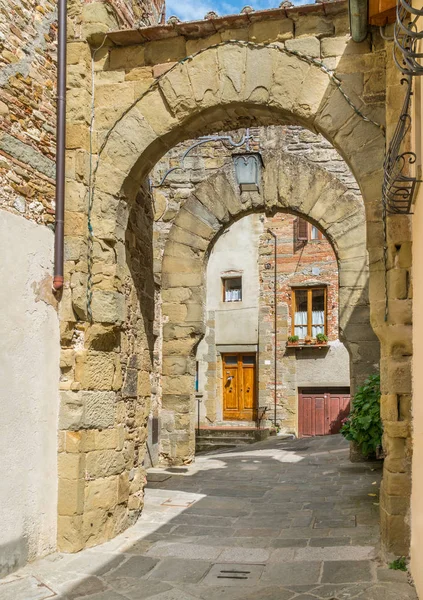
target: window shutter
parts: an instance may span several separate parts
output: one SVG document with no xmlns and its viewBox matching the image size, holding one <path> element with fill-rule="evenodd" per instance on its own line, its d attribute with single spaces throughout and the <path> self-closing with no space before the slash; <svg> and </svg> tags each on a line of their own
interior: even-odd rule
<svg viewBox="0 0 423 600">
<path fill-rule="evenodd" d="M 303 219 L 299 218 L 297 218 L 296 227 L 296 233 L 297 241 L 307 241 L 308 239 L 308 222 Z"/>
</svg>

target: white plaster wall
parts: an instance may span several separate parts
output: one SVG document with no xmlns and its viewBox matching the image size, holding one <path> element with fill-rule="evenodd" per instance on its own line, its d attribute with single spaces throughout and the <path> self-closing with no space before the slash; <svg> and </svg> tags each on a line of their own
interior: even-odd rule
<svg viewBox="0 0 423 600">
<path fill-rule="evenodd" d="M 216 325 L 216 344 L 256 344 L 258 337 L 258 310 L 259 288 L 258 251 L 259 238 L 263 230 L 263 226 L 259 215 L 252 214 L 232 224 L 221 236 L 217 241 L 209 258 L 207 269 L 207 311 L 215 311 Z M 242 278 L 242 302 L 223 302 L 222 295 L 222 277 L 235 273 L 240 274 Z"/>
<path fill-rule="evenodd" d="M 42 300 L 37 300 L 37 286 L 52 273 L 53 231 L 17 216 L 0 210 L 0 313 L 1 325 L 0 348 L 0 556 L 0 576 L 8 573 L 34 558 L 52 552 L 56 546 L 57 492 L 57 440 L 59 357 L 60 349 L 58 316 L 56 310 Z"/>
<path fill-rule="evenodd" d="M 349 355 L 347 350 L 340 340 L 329 343 L 329 350 L 305 349 L 297 352 L 296 361 L 297 387 L 350 387 Z"/>
</svg>

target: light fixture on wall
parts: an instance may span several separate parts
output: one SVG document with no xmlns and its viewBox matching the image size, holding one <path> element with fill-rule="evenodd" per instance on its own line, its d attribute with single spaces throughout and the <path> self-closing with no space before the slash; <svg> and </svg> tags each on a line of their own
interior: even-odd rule
<svg viewBox="0 0 423 600">
<path fill-rule="evenodd" d="M 236 178 L 241 192 L 256 191 L 260 190 L 261 172 L 264 165 L 262 157 L 259 152 L 247 152 L 245 153 L 232 154 L 235 170 Z"/>
<path fill-rule="evenodd" d="M 261 169 L 263 166 L 263 161 L 260 152 L 250 152 L 250 143 L 254 137 L 251 133 L 248 127 L 245 134 L 239 141 L 234 140 L 231 135 L 222 135 L 202 136 L 183 153 L 181 157 L 178 165 L 167 170 L 158 184 L 154 185 L 150 184 L 152 188 L 159 188 L 163 186 L 169 175 L 176 171 L 185 169 L 184 161 L 193 150 L 204 144 L 212 142 L 222 142 L 226 147 L 239 148 L 246 145 L 246 150 L 244 153 L 234 154 L 233 157 L 237 180 L 241 191 L 258 191 L 261 174 Z"/>
</svg>

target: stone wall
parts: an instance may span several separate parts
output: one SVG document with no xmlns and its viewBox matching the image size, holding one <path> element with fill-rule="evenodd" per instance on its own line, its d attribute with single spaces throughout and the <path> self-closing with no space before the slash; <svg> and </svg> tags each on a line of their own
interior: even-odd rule
<svg viewBox="0 0 423 600">
<path fill-rule="evenodd" d="M 394 261 L 388 279 L 388 296 L 391 301 L 390 322 L 384 320 L 385 273 L 383 261 L 383 225 L 381 217 L 381 187 L 384 155 L 385 91 L 391 71 L 386 72 L 386 45 L 375 30 L 363 44 L 354 44 L 348 37 L 347 2 L 340 2 L 259 13 L 209 20 L 195 26 L 178 23 L 163 27 L 108 34 L 105 46 L 95 55 L 95 125 L 93 134 L 95 171 L 93 180 L 89 180 L 88 125 L 91 102 L 90 46 L 98 46 L 113 25 L 103 12 L 84 14 L 85 20 L 71 33 L 72 71 L 85 74 L 76 78 L 69 93 L 68 125 L 76 135 L 68 149 L 69 179 L 79 185 L 68 193 L 68 200 L 77 200 L 79 193 L 95 190 L 93 236 L 105 236 L 115 245 L 121 233 L 108 209 L 102 217 L 102 207 L 121 201 L 132 207 L 141 183 L 162 156 L 181 141 L 211 132 L 236 130 L 250 125 L 300 124 L 322 134 L 344 157 L 359 184 L 366 211 L 365 223 L 362 212 L 352 213 L 354 193 L 343 204 L 330 197 L 331 209 L 319 213 L 309 203 L 307 192 L 299 196 L 301 187 L 291 185 L 294 175 L 278 181 L 267 175 L 268 207 L 292 208 L 321 224 L 331 240 L 341 240 L 340 298 L 347 287 L 344 337 L 352 339 L 351 356 L 357 367 L 357 381 L 361 379 L 374 357 L 375 339 L 363 323 L 368 319 L 367 256 L 356 244 L 366 239 L 371 279 L 372 324 L 383 346 L 382 368 L 383 411 L 388 410 L 391 400 L 407 405 L 410 389 L 410 360 L 406 350 L 410 329 L 405 322 L 410 290 L 406 283 L 409 269 Z M 168 305 L 184 304 L 163 329 L 163 399 L 176 405 L 183 395 L 188 412 L 193 409 L 188 391 L 192 383 L 192 351 L 202 333 L 202 307 L 200 298 L 204 252 L 216 234 L 230 218 L 257 207 L 260 199 L 252 193 L 244 204 L 231 192 L 229 199 L 233 204 L 210 206 L 207 193 L 189 199 L 175 219 L 170 253 L 163 262 L 162 284 Z M 407 545 L 404 513 L 398 514 L 393 504 L 384 503 L 400 497 L 405 507 L 410 479 L 407 461 L 392 462 L 387 456 L 387 485 L 383 487 L 384 536 L 386 546 L 403 554 Z M 388 244 L 391 255 L 410 241 L 408 224 L 401 219 L 388 223 Z M 88 233 L 84 206 L 70 214 L 67 233 L 82 247 Z M 398 415 L 383 412 L 386 440 L 408 438 L 409 423 L 398 424 Z M 180 438 L 182 462 L 192 455 L 192 430 Z M 76 280 L 66 300 L 76 306 L 85 289 Z M 323 67 L 335 68 L 336 80 Z M 188 298 L 179 288 L 189 287 Z M 395 120 L 388 114 L 388 125 Z"/>
<path fill-rule="evenodd" d="M 0 207 L 39 223 L 52 224 L 54 219 L 55 135 L 56 53 L 57 18 L 56 7 L 47 0 L 36 2 L 17 0 L 8 4 L 8 18 L 1 19 L 0 28 L 1 51 L 0 55 Z"/>
</svg>

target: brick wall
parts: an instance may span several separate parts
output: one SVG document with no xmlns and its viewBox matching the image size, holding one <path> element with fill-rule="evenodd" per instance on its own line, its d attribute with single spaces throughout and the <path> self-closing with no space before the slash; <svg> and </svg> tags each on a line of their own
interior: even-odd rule
<svg viewBox="0 0 423 600">
<path fill-rule="evenodd" d="M 335 254 L 327 239 L 300 242 L 296 240 L 296 218 L 290 214 L 279 213 L 271 217 L 263 216 L 263 233 L 260 239 L 258 255 L 260 278 L 259 325 L 259 406 L 268 408 L 268 416 L 273 419 L 275 338 L 274 331 L 274 240 L 267 230 L 271 229 L 277 237 L 277 317 L 278 335 L 276 356 L 277 360 L 277 418 L 286 431 L 297 431 L 297 391 L 298 387 L 297 356 L 295 351 L 286 348 L 287 339 L 292 333 L 292 286 L 302 286 L 319 283 L 327 285 L 327 331 L 329 342 L 335 342 L 338 338 L 338 267 Z M 321 351 L 315 348 L 302 351 L 301 362 L 319 360 L 322 372 L 326 370 L 323 362 L 327 356 L 321 355 Z M 345 370 L 345 358 L 342 347 L 335 345 L 330 348 L 331 354 L 338 352 L 338 360 Z M 322 384 L 321 380 L 313 383 L 318 386 Z"/>
<path fill-rule="evenodd" d="M 0 208 L 4 209 L 41 224 L 52 226 L 54 222 L 55 137 L 56 117 L 56 73 L 57 3 L 46 0 L 10 0 L 1 11 L 0 26 Z M 120 28 L 151 25 L 160 22 L 164 8 L 164 0 L 109 0 L 108 4 L 112 7 L 116 22 Z M 69 6 L 70 32 L 79 18 L 75 14 L 89 2 L 79 1 L 75 6 Z"/>
</svg>

